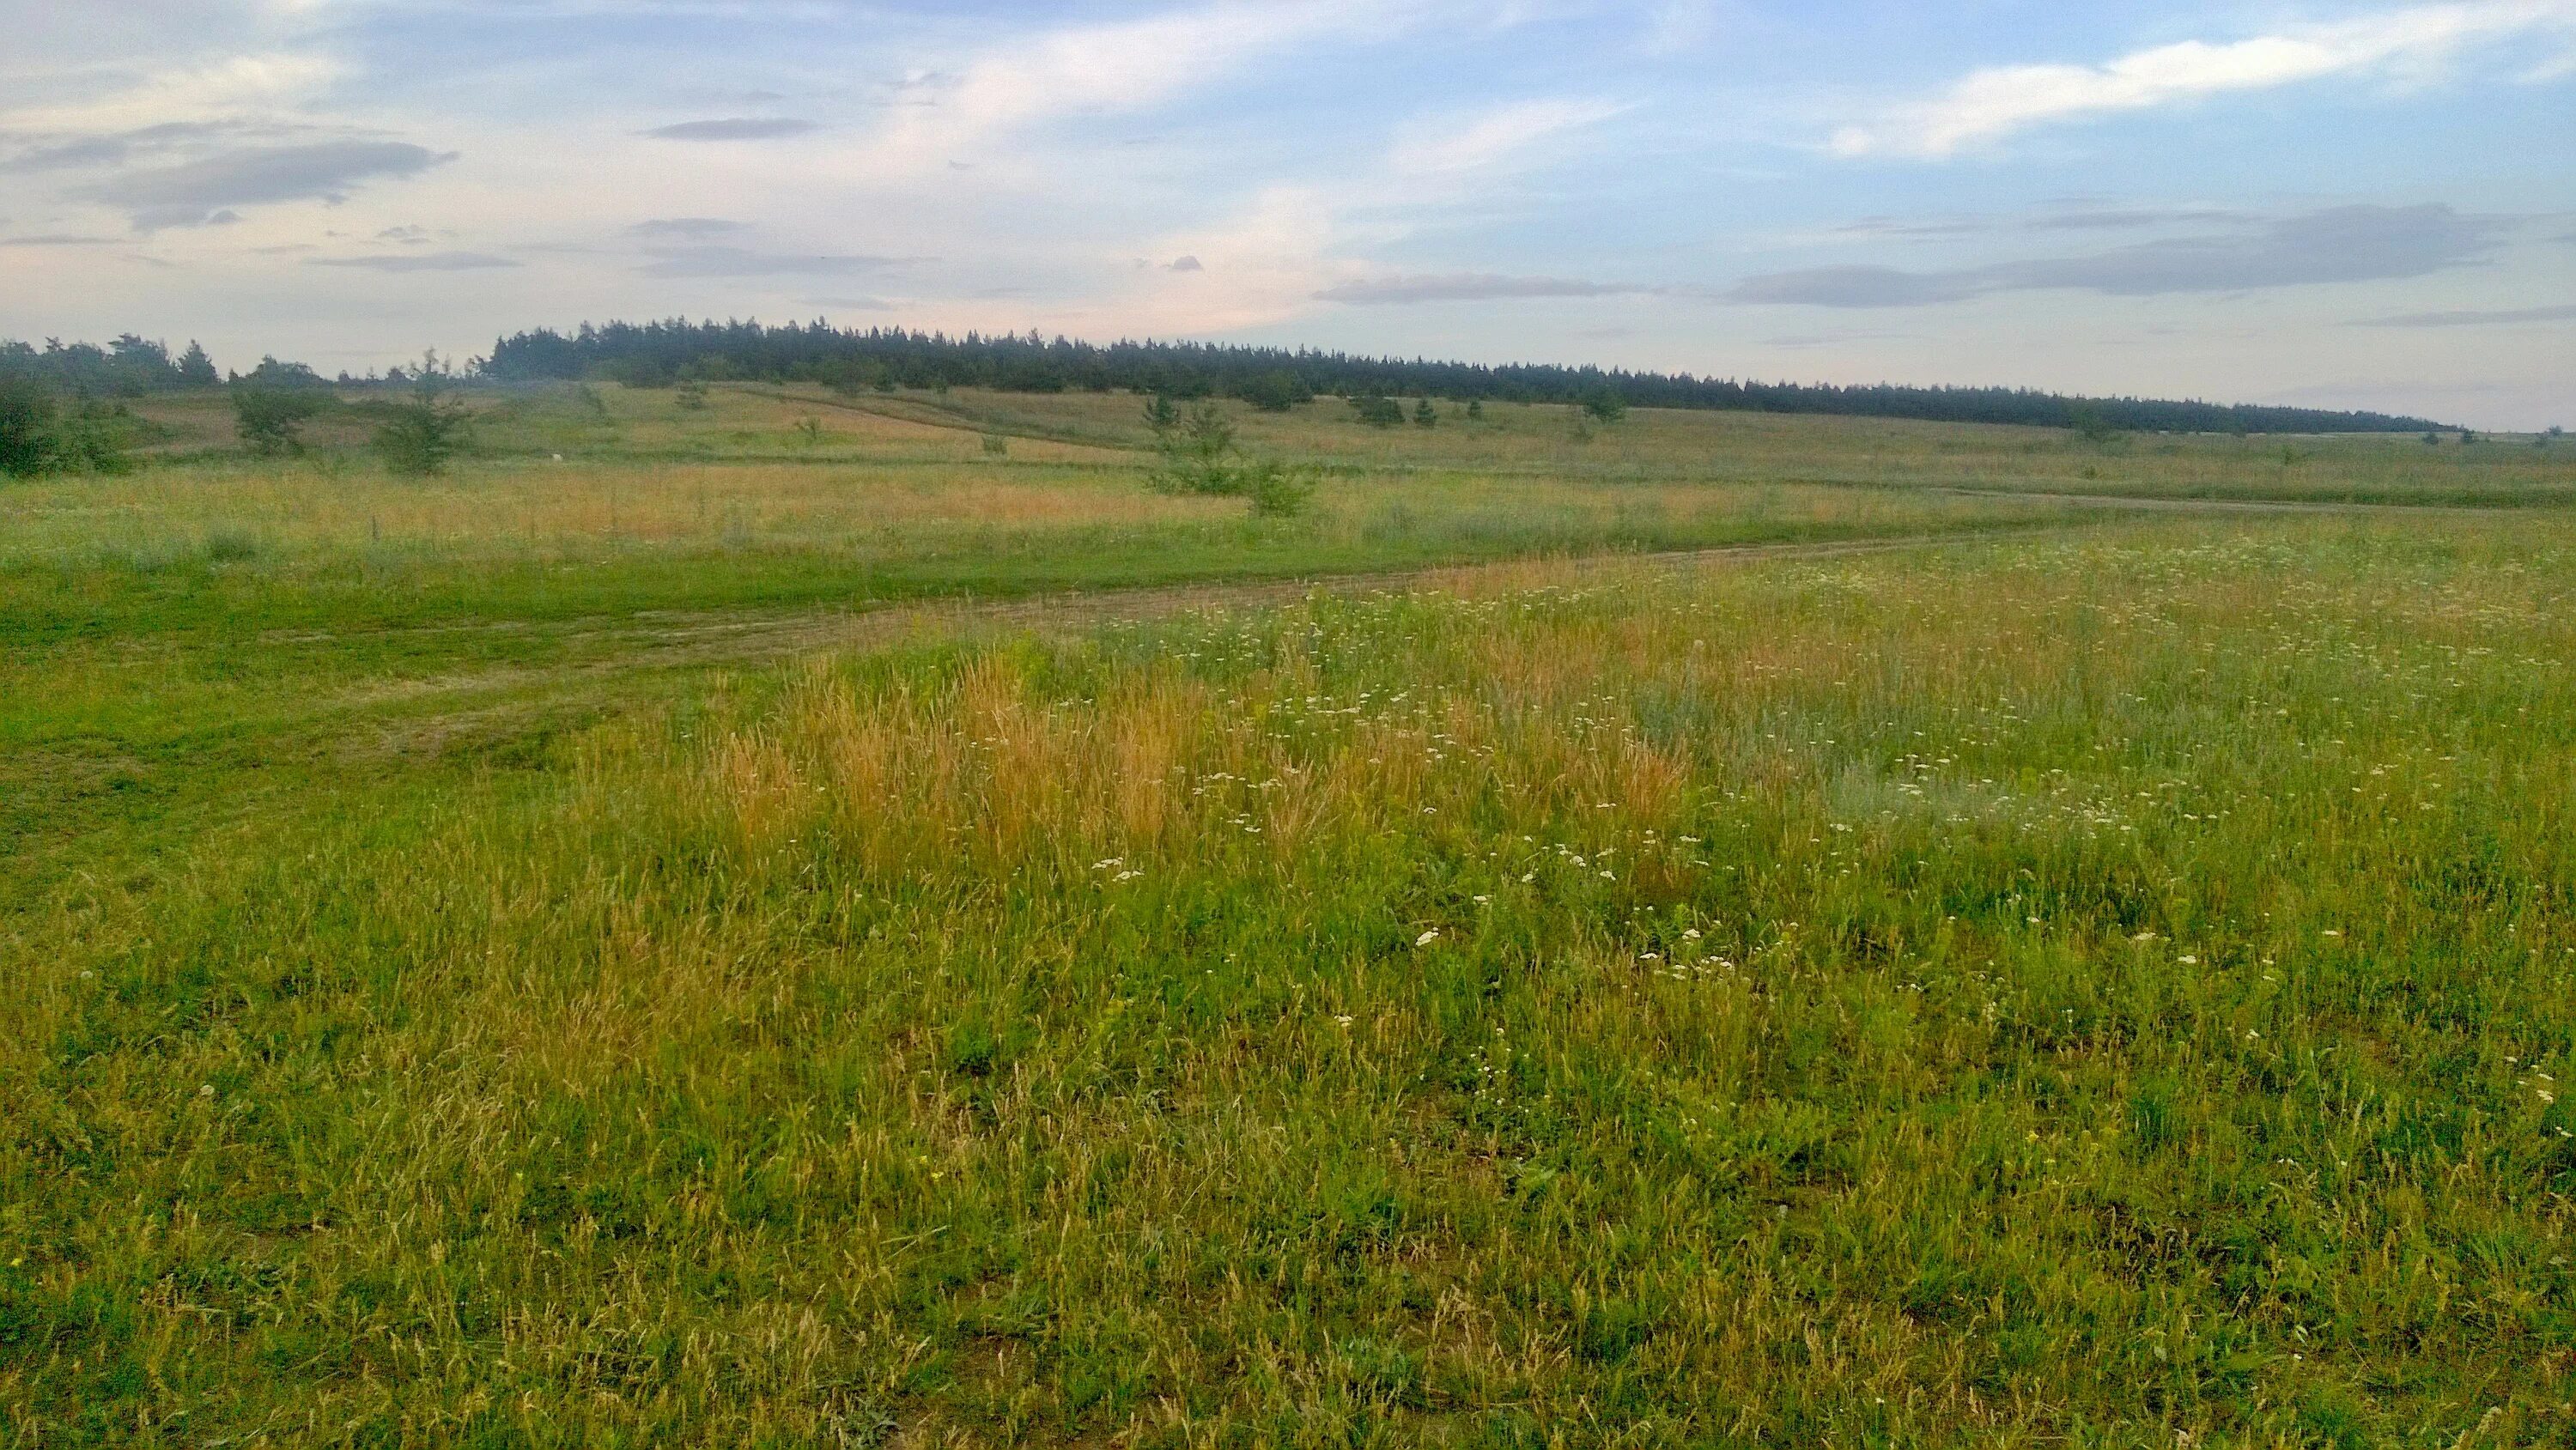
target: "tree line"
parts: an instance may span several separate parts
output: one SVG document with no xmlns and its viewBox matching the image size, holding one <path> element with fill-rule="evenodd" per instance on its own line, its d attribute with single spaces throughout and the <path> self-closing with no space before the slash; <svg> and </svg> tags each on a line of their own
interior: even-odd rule
<svg viewBox="0 0 2576 1450">
<path fill-rule="evenodd" d="M 90 398 L 130 397 L 215 386 L 223 381 L 205 350 L 193 339 L 175 359 L 166 344 L 127 333 L 103 347 L 85 342 L 67 344 L 49 339 L 41 349 L 22 341 L 0 340 L 0 376 L 38 382 L 55 391 Z"/>
<path fill-rule="evenodd" d="M 2118 397 L 2086 398 L 2026 389 L 1773 383 L 1601 368 L 1384 358 L 1306 349 L 1129 340 L 1103 344 L 1037 334 L 950 334 L 893 328 L 838 329 L 823 321 L 783 325 L 674 319 L 660 322 L 584 324 L 568 334 L 544 327 L 498 339 L 481 375 L 504 382 L 591 378 L 660 387 L 686 380 L 814 383 L 843 390 L 969 387 L 1028 392 L 1125 390 L 1186 400 L 1223 396 L 1278 410 L 1322 396 L 1582 404 L 1606 396 L 1640 407 L 1763 411 L 2056 427 L 2103 426 L 2130 431 L 2217 432 L 2412 432 L 2440 426 L 2425 419 L 2375 413 Z"/>
<path fill-rule="evenodd" d="M 155 393 L 224 387 L 234 412 L 236 436 L 254 454 L 272 458 L 304 452 L 303 426 L 319 417 L 346 415 L 373 423 L 372 447 L 396 474 L 423 476 L 440 472 L 465 446 L 472 416 L 455 394 L 457 374 L 432 350 L 415 365 L 388 369 L 382 378 L 325 380 L 305 365 L 265 357 L 251 372 L 221 376 L 194 341 L 174 360 L 165 345 L 127 334 L 105 348 L 49 341 L 41 351 L 23 343 L 0 341 L 0 477 L 27 477 L 53 473 L 119 473 L 136 466 L 136 439 L 152 427 L 127 407 L 127 400 Z M 352 403 L 338 389 L 355 384 L 376 395 Z"/>
</svg>

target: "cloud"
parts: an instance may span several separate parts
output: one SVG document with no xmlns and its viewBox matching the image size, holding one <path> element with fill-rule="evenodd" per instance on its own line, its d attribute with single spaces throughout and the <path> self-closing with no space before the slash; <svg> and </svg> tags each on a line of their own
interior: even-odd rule
<svg viewBox="0 0 2576 1450">
<path fill-rule="evenodd" d="M 2415 277 L 2471 263 L 2492 254 L 2505 228 L 2499 219 L 2461 215 L 2445 205 L 2390 207 L 2358 205 L 2275 220 L 2255 229 L 2222 236 L 2157 240 L 2077 257 L 2032 259 L 1941 271 L 1915 272 L 1879 266 L 1844 266 L 1749 277 L 1725 295 L 1742 303 L 1871 308 L 1927 305 L 1998 292 L 2038 290 L 2082 290 L 2122 296 L 2154 296 Z"/>
<path fill-rule="evenodd" d="M 2437 328 L 2543 322 L 2576 321 L 2576 303 L 2520 309 L 2439 311 L 2405 314 L 2357 322 L 2355 326 L 2413 328 Z"/>
<path fill-rule="evenodd" d="M 1399 276 L 1345 282 L 1312 293 L 1316 300 L 1366 305 L 1387 305 L 1442 301 L 1588 297 L 1634 294 L 1651 290 L 1635 286 L 1552 278 L 1459 273 L 1455 274 Z"/>
<path fill-rule="evenodd" d="M 0 172 L 22 173 L 112 165 L 125 161 L 130 151 L 130 143 L 122 136 L 92 136 L 31 148 L 0 162 Z"/>
<path fill-rule="evenodd" d="M 901 257 L 760 252 L 736 246 L 711 244 L 663 250 L 655 254 L 655 259 L 641 270 L 647 276 L 670 278 L 718 278 L 768 276 L 828 276 L 871 272 L 926 259 Z"/>
<path fill-rule="evenodd" d="M 807 134 L 820 129 L 819 124 L 809 120 L 786 118 L 722 118 L 678 123 L 648 130 L 641 134 L 652 138 L 682 141 L 729 141 L 775 139 Z"/>
<path fill-rule="evenodd" d="M 14 107 L 7 111 L 8 124 L 18 128 L 57 131 L 119 131 L 149 126 L 176 114 L 209 117 L 271 110 L 307 102 L 346 76 L 340 61 L 321 55 L 280 52 L 234 56 L 204 64 L 143 75 L 122 86 L 85 84 L 73 89 L 80 99 L 61 104 Z M 173 15 L 167 23 L 180 32 L 204 19 L 193 6 L 185 16 Z"/>
<path fill-rule="evenodd" d="M 67 234 L 37 234 L 19 237 L 0 238 L 0 247 L 58 247 L 103 245 L 111 243 L 111 239 L 103 237 Z"/>
<path fill-rule="evenodd" d="M 2576 4 L 2569 0 L 2462 0 L 2458 3 L 2424 5 L 2227 43 L 2189 41 L 2137 51 L 2098 65 L 2049 64 L 1997 67 L 1972 72 L 1936 99 L 1836 133 L 1832 150 L 1847 156 L 1885 154 L 1936 159 L 2040 125 L 2180 104 L 2219 94 L 2268 89 L 2331 77 L 2401 72 L 2436 64 L 2466 46 L 2543 30 L 2576 31 Z"/>
<path fill-rule="evenodd" d="M 631 235 L 647 238 L 700 237 L 729 234 L 749 229 L 748 224 L 726 219 L 698 217 L 652 219 L 636 223 L 625 229 Z"/>
<path fill-rule="evenodd" d="M 181 164 L 133 172 L 81 188 L 76 195 L 126 211 L 138 230 L 216 223 L 224 219 L 231 206 L 311 199 L 340 201 L 355 184 L 368 179 L 409 177 L 455 158 L 455 153 L 440 154 L 406 143 L 347 140 L 303 145 L 245 148 Z"/>
<path fill-rule="evenodd" d="M 1183 255 L 1165 265 L 1165 270 L 1178 273 L 1204 271 L 1204 266 L 1195 255 Z"/>
<path fill-rule="evenodd" d="M 1395 169 L 1403 174 L 1420 175 L 1477 170 L 1508 160 L 1536 143 L 1569 130 L 1591 125 L 1616 114 L 1619 108 L 1605 102 L 1555 99 L 1514 103 L 1497 108 L 1444 135 L 1400 143 L 1394 158 Z"/>
<path fill-rule="evenodd" d="M 1746 279 L 1726 294 L 1729 301 L 1748 304 L 1781 304 L 1850 308 L 1904 307 L 1956 300 L 1980 291 L 1966 273 L 1932 274 L 1908 272 L 1881 266 L 1837 266 L 1767 274 Z"/>
<path fill-rule="evenodd" d="M 924 91 L 928 104 L 903 107 L 877 141 L 868 164 L 878 170 L 931 170 L 989 138 L 1057 116 L 1133 112 L 1192 90 L 1217 85 L 1229 71 L 1256 56 L 1335 32 L 1382 34 L 1411 7 L 1402 0 L 1276 0 L 1263 4 L 1219 3 L 1132 20 L 1066 27 L 996 47 L 950 73 L 933 73 L 939 84 Z"/>
<path fill-rule="evenodd" d="M 802 299 L 803 304 L 848 311 L 882 312 L 895 310 L 896 304 L 884 299 L 871 296 L 841 296 L 837 297 L 811 297 Z"/>
<path fill-rule="evenodd" d="M 2026 229 L 2037 231 L 2078 231 L 2143 229 L 2189 223 L 2248 223 L 2259 219 L 2249 213 L 2210 208 L 2186 209 L 2074 210 L 2030 218 L 2022 224 Z"/>
<path fill-rule="evenodd" d="M 439 253 L 307 259 L 307 265 L 374 270 L 388 273 L 451 272 L 519 267 L 520 263 L 506 258 L 473 252 L 445 252 Z"/>
</svg>

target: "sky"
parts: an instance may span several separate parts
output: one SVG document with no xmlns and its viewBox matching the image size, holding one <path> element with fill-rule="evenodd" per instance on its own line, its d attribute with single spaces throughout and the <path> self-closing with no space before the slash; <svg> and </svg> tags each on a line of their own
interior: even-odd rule
<svg viewBox="0 0 2576 1450">
<path fill-rule="evenodd" d="M 990 0 L 0 0 L 0 337 L 201 339 L 222 366 L 247 369 L 263 352 L 358 373 L 434 348 L 468 358 L 522 327 L 675 316 L 1277 343 L 1406 356 L 1599 364 L 1768 380 L 1984 385 L 2405 411 L 2497 430 L 2576 424 L 2576 0 L 2275 4 L 1877 0 L 1296 0 L 1029 5 Z"/>
</svg>

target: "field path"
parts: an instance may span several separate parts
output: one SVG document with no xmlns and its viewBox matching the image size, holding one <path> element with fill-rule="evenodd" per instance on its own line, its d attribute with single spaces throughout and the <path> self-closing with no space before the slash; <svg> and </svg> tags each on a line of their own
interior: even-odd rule
<svg viewBox="0 0 2576 1450">
<path fill-rule="evenodd" d="M 429 716 L 455 721 L 507 696 L 513 714 L 542 699 L 557 707 L 598 691 L 608 679 L 699 667 L 761 664 L 813 653 L 876 649 L 1006 633 L 1072 634 L 1109 624 L 1159 619 L 1199 611 L 1286 604 L 1317 594 L 1353 596 L 1435 588 L 1473 593 L 1574 568 L 1654 571 L 1838 557 L 2080 533 L 2099 527 L 2118 514 L 2352 515 L 2510 513 L 2468 506 L 2417 506 L 2323 501 L 2172 499 L 1999 490 L 1937 489 L 1962 496 L 2058 503 L 2099 511 L 2086 519 L 2012 527 L 1827 541 L 1732 545 L 1683 550 L 1536 557 L 1350 573 L 1123 587 L 980 599 L 971 596 L 783 611 L 642 612 L 575 626 L 557 636 L 583 658 L 546 666 L 513 666 L 369 683 L 330 702 L 361 713 L 389 705 L 412 717 L 394 732 L 412 736 Z"/>
<path fill-rule="evenodd" d="M 1925 487 L 1924 492 L 1985 500 L 2014 500 L 2110 510 L 2121 509 L 2148 512 L 2295 514 L 2417 515 L 2510 514 L 2526 507 L 2545 508 L 2550 505 L 2426 503 L 2422 504 L 2322 499 L 2211 498 L 2107 494 L 1954 486 Z"/>
</svg>

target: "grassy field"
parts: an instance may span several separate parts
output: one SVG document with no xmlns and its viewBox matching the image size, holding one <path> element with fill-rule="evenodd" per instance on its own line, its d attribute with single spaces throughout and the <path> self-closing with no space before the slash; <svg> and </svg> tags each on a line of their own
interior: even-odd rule
<svg viewBox="0 0 2576 1450">
<path fill-rule="evenodd" d="M 2027 431 L 1644 412 L 1583 440 L 1562 410 L 1373 433 L 1322 407 L 1245 423 L 1255 447 L 1329 468 L 1312 514 L 1279 521 L 1144 489 L 1133 398 L 713 395 L 703 411 L 614 388 L 484 400 L 483 455 L 429 484 L 389 480 L 342 445 L 280 464 L 229 456 L 212 399 L 162 409 L 163 458 L 140 473 L 0 489 L 0 958 L 0 1438 L 62 1445 L 2532 1445 L 2576 1442 L 2576 819 L 2576 469 L 2565 452 L 2383 440 L 2074 440 Z M 2079 499 L 2130 495 L 2290 508 L 2121 509 Z"/>
</svg>

